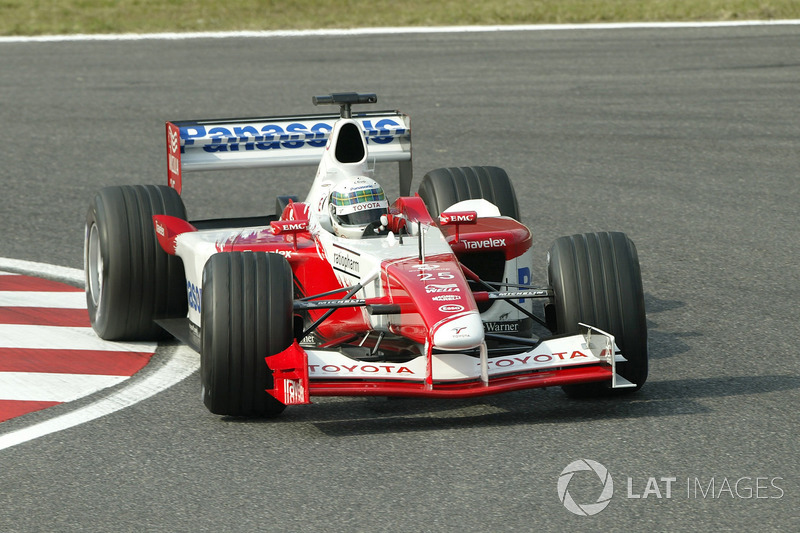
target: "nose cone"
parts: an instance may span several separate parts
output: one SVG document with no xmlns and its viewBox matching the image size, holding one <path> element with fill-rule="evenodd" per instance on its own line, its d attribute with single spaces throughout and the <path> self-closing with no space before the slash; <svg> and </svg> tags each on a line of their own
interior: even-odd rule
<svg viewBox="0 0 800 533">
<path fill-rule="evenodd" d="M 483 324 L 479 314 L 476 310 L 443 321 L 433 330 L 433 347 L 444 350 L 462 350 L 474 348 L 480 345 L 484 339 L 484 333 Z"/>
</svg>

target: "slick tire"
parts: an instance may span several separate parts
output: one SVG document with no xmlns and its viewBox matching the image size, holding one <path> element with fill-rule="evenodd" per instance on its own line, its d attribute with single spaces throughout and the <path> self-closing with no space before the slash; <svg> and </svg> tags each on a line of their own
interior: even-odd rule
<svg viewBox="0 0 800 533">
<path fill-rule="evenodd" d="M 570 397 L 588 397 L 635 392 L 645 383 L 648 373 L 648 347 L 644 297 L 637 252 L 634 243 L 622 232 L 598 232 L 561 237 L 554 242 L 548 254 L 548 278 L 555 295 L 549 314 L 555 322 L 555 332 L 559 334 L 573 334 L 579 331 L 579 321 L 594 326 L 615 336 L 616 342 L 627 362 L 617 364 L 617 374 L 636 384 L 635 388 L 611 389 L 609 383 L 592 383 L 562 387 Z"/>
<path fill-rule="evenodd" d="M 291 267 L 282 255 L 263 252 L 232 252 L 214 254 L 204 266 L 201 314 L 201 377 L 203 401 L 210 412 L 220 415 L 260 417 L 275 417 L 285 409 L 285 405 L 275 399 L 265 391 L 273 387 L 272 376 L 266 364 L 265 357 L 279 353 L 290 346 L 293 340 L 293 281 Z"/>
<path fill-rule="evenodd" d="M 108 340 L 158 340 L 168 335 L 154 323 L 154 319 L 185 316 L 187 312 L 186 282 L 181 258 L 165 253 L 157 241 L 152 219 L 153 215 L 164 214 L 186 219 L 186 212 L 182 200 L 175 190 L 165 186 L 138 185 L 108 187 L 99 191 L 90 204 L 86 219 L 84 257 L 87 304 L 92 327 L 99 337 Z"/>
<path fill-rule="evenodd" d="M 418 190 L 431 216 L 435 218 L 449 207 L 461 201 L 473 199 L 484 199 L 497 206 L 501 214 L 520 221 L 519 207 L 515 192 L 507 173 L 502 168 L 494 167 L 474 166 L 470 167 L 456 167 L 435 169 L 427 173 L 423 178 Z"/>
</svg>

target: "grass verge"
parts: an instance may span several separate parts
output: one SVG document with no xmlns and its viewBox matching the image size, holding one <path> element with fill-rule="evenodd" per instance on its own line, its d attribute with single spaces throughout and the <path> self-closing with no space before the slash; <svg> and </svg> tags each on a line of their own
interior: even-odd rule
<svg viewBox="0 0 800 533">
<path fill-rule="evenodd" d="M 796 0 L 493 0 L 484 2 L 412 0 L 255 0 L 229 2 L 208 0 L 0 0 L 0 35 L 44 35 L 51 34 L 176 32 L 410 26 L 570 23 L 653 21 L 680 21 L 790 19 L 800 19 L 800 3 Z"/>
</svg>

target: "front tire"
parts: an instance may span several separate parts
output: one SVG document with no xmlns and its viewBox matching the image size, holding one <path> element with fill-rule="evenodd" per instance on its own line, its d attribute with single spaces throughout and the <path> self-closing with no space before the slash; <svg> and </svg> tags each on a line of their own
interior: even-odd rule
<svg viewBox="0 0 800 533">
<path fill-rule="evenodd" d="M 201 378 L 204 404 L 212 413 L 222 415 L 275 417 L 284 410 L 286 406 L 266 392 L 274 383 L 264 358 L 282 351 L 291 345 L 293 338 L 293 284 L 291 267 L 283 256 L 264 252 L 231 252 L 214 254 L 206 264 L 204 270 L 201 315 Z"/>
<path fill-rule="evenodd" d="M 561 237 L 554 242 L 548 255 L 548 278 L 554 293 L 553 306 L 556 334 L 574 334 L 579 332 L 579 321 L 594 326 L 615 336 L 615 340 L 627 362 L 616 364 L 617 373 L 637 386 L 629 388 L 613 389 L 613 393 L 629 393 L 641 388 L 648 376 L 648 354 L 647 331 L 643 290 L 637 252 L 634 243 L 622 232 L 598 232 Z M 612 391 L 606 382 L 562 387 L 572 397 L 598 396 Z"/>
<path fill-rule="evenodd" d="M 153 215 L 164 214 L 186 219 L 186 213 L 182 200 L 175 190 L 165 186 L 138 185 L 109 187 L 101 189 L 93 200 L 87 213 L 84 257 L 87 304 L 92 326 L 99 337 L 108 340 L 155 340 L 165 337 L 165 332 L 154 323 L 154 319 L 185 316 L 187 312 L 186 284 L 182 262 L 178 257 L 167 254 L 158 243 L 152 221 Z"/>
</svg>

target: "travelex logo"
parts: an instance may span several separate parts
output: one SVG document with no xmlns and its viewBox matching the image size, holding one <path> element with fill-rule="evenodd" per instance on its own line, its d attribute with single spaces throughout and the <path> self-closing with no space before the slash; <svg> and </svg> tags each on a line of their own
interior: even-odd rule
<svg viewBox="0 0 800 533">
<path fill-rule="evenodd" d="M 649 499 L 666 500 L 681 498 L 700 500 L 778 500 L 784 498 L 783 477 L 777 476 L 686 476 L 684 486 L 684 478 L 673 475 L 667 476 L 648 476 L 642 477 L 626 476 L 626 487 L 625 498 L 630 501 L 643 502 Z M 582 516 L 590 516 L 598 514 L 609 505 L 614 495 L 614 483 L 611 475 L 605 465 L 590 459 L 578 459 L 566 466 L 558 477 L 557 492 L 560 501 L 566 509 L 574 514 Z M 579 496 L 574 498 L 573 493 Z"/>
<path fill-rule="evenodd" d="M 595 461 L 588 459 L 579 459 L 566 466 L 559 477 L 557 487 L 559 498 L 565 508 L 576 515 L 587 516 L 595 515 L 607 507 L 613 495 L 614 487 L 612 478 L 605 466 Z M 597 476 L 602 486 L 599 496 L 595 502 L 579 504 L 575 502 L 568 489 L 575 473 L 581 471 L 593 471 Z"/>
<path fill-rule="evenodd" d="M 328 136 L 333 129 L 333 123 L 325 122 L 312 123 L 288 122 L 286 123 L 228 124 L 211 126 L 195 125 L 180 127 L 180 137 L 184 143 L 180 151 L 185 152 L 186 146 L 197 146 L 208 152 L 246 151 L 280 149 L 294 149 L 307 147 L 320 148 L 326 145 Z M 390 144 L 397 139 L 408 134 L 408 130 L 394 119 L 382 119 L 377 121 L 361 120 L 363 132 L 368 143 L 381 144 Z"/>
</svg>

